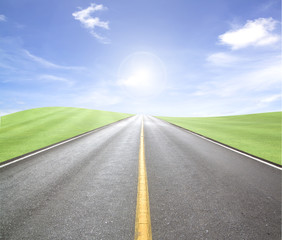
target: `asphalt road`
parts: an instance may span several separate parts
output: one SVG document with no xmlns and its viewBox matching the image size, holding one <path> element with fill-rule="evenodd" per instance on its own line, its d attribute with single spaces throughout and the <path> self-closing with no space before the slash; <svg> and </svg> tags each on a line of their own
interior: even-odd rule
<svg viewBox="0 0 282 240">
<path fill-rule="evenodd" d="M 134 230 L 136 205 L 138 166 L 138 156 L 140 135 L 141 117 L 134 117 L 110 126 L 94 133 L 67 143 L 6 167 L 0 169 L 1 197 L 1 230 L 3 239 L 25 239 L 29 240 L 50 239 L 134 239 Z"/>
<path fill-rule="evenodd" d="M 151 117 L 145 117 L 145 146 L 150 202 L 152 229 L 153 239 L 233 239 L 280 240 L 281 214 L 281 171 L 229 150 L 191 134 L 184 130 Z"/>
<path fill-rule="evenodd" d="M 134 239 L 134 227 L 135 221 L 141 117 L 133 117 L 100 130 L 88 135 L 33 156 L 0 169 L 1 213 L 1 239 Z M 281 216 L 281 171 L 202 139 L 184 130 L 152 117 L 144 117 L 145 148 L 153 240 L 178 239 L 264 239 L 280 240 Z"/>
</svg>

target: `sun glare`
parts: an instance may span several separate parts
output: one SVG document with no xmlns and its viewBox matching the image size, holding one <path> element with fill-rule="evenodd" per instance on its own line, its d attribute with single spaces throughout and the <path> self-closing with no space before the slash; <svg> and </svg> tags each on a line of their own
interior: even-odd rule
<svg viewBox="0 0 282 240">
<path fill-rule="evenodd" d="M 129 56 L 124 60 L 120 66 L 118 76 L 118 84 L 123 87 L 127 94 L 136 97 L 144 97 L 155 96 L 159 94 L 164 89 L 166 81 L 165 70 L 164 66 L 161 60 L 156 56 L 150 53 L 142 52 L 139 53 L 135 53 Z"/>
<path fill-rule="evenodd" d="M 127 79 L 124 82 L 125 85 L 132 87 L 139 87 L 143 88 L 150 87 L 151 82 L 153 81 L 152 78 L 152 73 L 147 69 L 139 69 L 134 73 Z"/>
</svg>

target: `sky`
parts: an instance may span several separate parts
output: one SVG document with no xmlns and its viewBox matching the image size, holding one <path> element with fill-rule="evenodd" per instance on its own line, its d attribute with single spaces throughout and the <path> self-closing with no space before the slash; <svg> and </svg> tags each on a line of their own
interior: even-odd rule
<svg viewBox="0 0 282 240">
<path fill-rule="evenodd" d="M 219 116 L 281 111 L 281 0 L 165 0 L 30 0 L 0 0 L 0 116 L 32 108 L 55 106 L 78 107 L 110 111 L 152 115 L 192 117 L 201 116 Z"/>
</svg>

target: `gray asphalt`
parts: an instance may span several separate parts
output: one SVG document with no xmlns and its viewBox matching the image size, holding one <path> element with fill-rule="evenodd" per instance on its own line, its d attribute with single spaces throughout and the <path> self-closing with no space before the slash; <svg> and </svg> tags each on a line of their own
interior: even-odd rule
<svg viewBox="0 0 282 240">
<path fill-rule="evenodd" d="M 1 213 L 1 239 L 134 239 L 134 231 L 137 189 L 138 161 L 141 121 L 141 117 L 133 117 L 72 141 L 0 169 Z M 281 171 L 224 148 L 193 135 L 186 131 L 152 117 L 144 117 L 145 149 L 149 190 L 153 240 L 178 239 L 280 239 L 281 209 Z"/>
<path fill-rule="evenodd" d="M 145 145 L 149 192 L 153 240 L 178 239 L 244 239 L 281 240 L 281 171 L 229 150 L 191 134 L 184 130 L 152 117 L 146 117 L 144 123 Z"/>
<path fill-rule="evenodd" d="M 134 239 L 134 230 L 136 206 L 139 142 L 141 121 L 141 117 L 133 117 L 78 139 L 3 168 L 0 170 L 1 210 L 0 214 L 2 239 L 100 239 Z"/>
</svg>

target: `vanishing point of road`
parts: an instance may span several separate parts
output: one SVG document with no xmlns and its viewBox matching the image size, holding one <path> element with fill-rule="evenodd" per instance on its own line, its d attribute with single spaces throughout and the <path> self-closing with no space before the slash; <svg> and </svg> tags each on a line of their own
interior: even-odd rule
<svg viewBox="0 0 282 240">
<path fill-rule="evenodd" d="M 1 233 L 0 239 L 98 239 L 115 240 L 152 239 L 156 240 L 217 239 L 230 239 L 281 240 L 281 170 L 262 163 L 192 134 L 187 131 L 155 118 L 135 116 L 97 130 L 92 133 L 31 156 L 22 160 L 0 168 Z"/>
</svg>

